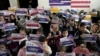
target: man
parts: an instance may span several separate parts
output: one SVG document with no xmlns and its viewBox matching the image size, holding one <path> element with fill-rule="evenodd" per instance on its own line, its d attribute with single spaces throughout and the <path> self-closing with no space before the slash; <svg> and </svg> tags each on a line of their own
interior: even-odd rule
<svg viewBox="0 0 100 56">
<path fill-rule="evenodd" d="M 79 44 L 84 42 L 82 38 L 84 34 L 89 34 L 90 33 L 88 29 L 86 28 L 86 24 L 85 23 L 81 23 L 79 26 L 79 28 L 75 31 L 74 38 L 74 39 L 76 43 L 76 45 L 80 45 Z"/>
</svg>

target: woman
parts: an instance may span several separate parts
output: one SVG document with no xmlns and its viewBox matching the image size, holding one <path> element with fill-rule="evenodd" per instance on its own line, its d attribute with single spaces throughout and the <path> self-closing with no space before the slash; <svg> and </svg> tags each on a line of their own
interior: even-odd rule
<svg viewBox="0 0 100 56">
<path fill-rule="evenodd" d="M 90 53 L 88 49 L 86 48 L 85 44 L 80 44 L 80 46 L 79 46 L 75 48 L 74 47 L 73 53 L 74 51 L 76 55 L 89 55 Z"/>
<path fill-rule="evenodd" d="M 59 43 L 59 41 L 61 33 L 59 30 L 59 28 L 57 24 L 53 24 L 51 30 L 51 31 L 48 36 L 47 38 L 48 42 L 48 44 L 51 48 L 53 53 L 52 54 L 51 56 L 55 56 L 57 51 L 58 51 L 59 47 L 58 49 Z"/>
<path fill-rule="evenodd" d="M 48 45 L 46 40 L 45 42 L 45 37 L 43 36 L 42 35 L 39 39 L 39 44 L 43 45 L 42 46 L 43 54 L 43 56 L 49 56 L 52 52 L 50 47 Z M 27 41 L 22 41 L 20 45 L 20 49 L 17 56 L 26 56 L 26 49 L 25 42 Z M 37 56 L 35 54 L 31 56 Z M 30 55 L 29 54 L 29 56 L 30 56 Z"/>
</svg>

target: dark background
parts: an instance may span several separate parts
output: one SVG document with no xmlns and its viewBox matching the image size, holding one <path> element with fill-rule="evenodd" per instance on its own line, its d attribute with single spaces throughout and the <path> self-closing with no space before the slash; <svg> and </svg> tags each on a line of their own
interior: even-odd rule
<svg viewBox="0 0 100 56">
<path fill-rule="evenodd" d="M 4 10 L 9 9 L 7 8 L 11 6 L 10 5 L 9 0 L 0 0 L 0 10 Z"/>
<path fill-rule="evenodd" d="M 28 8 L 29 2 L 31 0 L 19 0 L 19 4 L 20 8 Z M 36 0 L 32 0 L 32 4 L 31 2 L 32 8 L 36 8 L 38 5 L 38 1 Z"/>
</svg>

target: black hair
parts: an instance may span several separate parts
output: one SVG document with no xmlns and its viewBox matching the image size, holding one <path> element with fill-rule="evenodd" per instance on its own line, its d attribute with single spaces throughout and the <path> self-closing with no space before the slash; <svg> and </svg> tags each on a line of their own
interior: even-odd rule
<svg viewBox="0 0 100 56">
<path fill-rule="evenodd" d="M 63 29 L 62 29 L 61 33 L 62 31 L 62 33 L 66 31 L 69 31 L 65 28 Z"/>
<path fill-rule="evenodd" d="M 26 42 L 26 40 L 25 40 L 21 42 L 19 47 L 22 48 L 25 46 Z"/>
<path fill-rule="evenodd" d="M 85 26 L 87 25 L 85 23 L 81 23 L 80 26 L 80 27 Z"/>
<path fill-rule="evenodd" d="M 39 38 L 39 42 L 44 42 L 46 39 L 47 38 L 43 35 L 42 34 Z"/>
</svg>

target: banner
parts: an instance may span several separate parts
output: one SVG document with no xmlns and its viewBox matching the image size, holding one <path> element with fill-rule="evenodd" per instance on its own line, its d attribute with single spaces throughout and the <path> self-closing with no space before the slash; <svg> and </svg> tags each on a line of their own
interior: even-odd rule
<svg viewBox="0 0 100 56">
<path fill-rule="evenodd" d="M 12 32 L 11 37 L 13 41 L 18 41 L 24 38 L 25 38 L 25 36 L 17 33 L 13 33 Z"/>
<path fill-rule="evenodd" d="M 26 41 L 26 55 L 30 55 L 39 56 L 43 56 L 43 49 L 41 48 L 43 48 L 41 44 L 38 42 L 36 42 Z"/>
<path fill-rule="evenodd" d="M 41 35 L 31 34 L 29 36 L 29 40 L 32 41 L 38 41 L 40 36 Z"/>
<path fill-rule="evenodd" d="M 4 30 L 7 31 L 11 31 L 16 29 L 15 24 L 13 23 L 8 23 L 4 25 Z"/>
<path fill-rule="evenodd" d="M 90 34 L 83 34 L 85 35 L 81 38 L 83 38 L 85 42 L 96 42 L 96 41 L 95 37 Z"/>
<path fill-rule="evenodd" d="M 39 13 L 38 18 L 38 22 L 41 23 L 48 23 L 50 21 L 48 19 L 50 18 L 45 15 L 40 15 Z"/>
<path fill-rule="evenodd" d="M 37 22 L 35 22 L 31 20 L 26 20 L 26 28 L 31 29 L 38 29 L 39 27 L 39 23 Z"/>
<path fill-rule="evenodd" d="M 66 53 L 58 52 L 57 51 L 56 56 L 75 56 L 75 55 L 74 51 L 73 53 Z"/>
<path fill-rule="evenodd" d="M 64 37 L 60 39 L 60 42 L 63 44 L 61 45 L 68 46 L 74 45 L 74 42 L 68 38 L 66 37 Z"/>
</svg>

